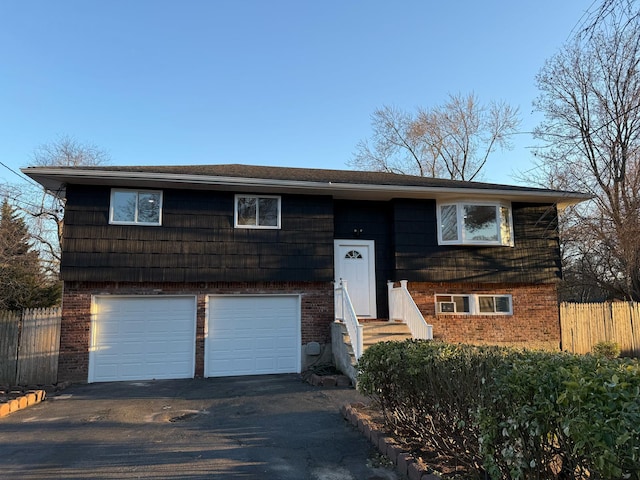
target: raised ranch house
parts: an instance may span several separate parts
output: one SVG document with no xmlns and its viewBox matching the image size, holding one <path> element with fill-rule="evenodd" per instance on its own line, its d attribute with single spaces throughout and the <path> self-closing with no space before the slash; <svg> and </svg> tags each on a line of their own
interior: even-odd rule
<svg viewBox="0 0 640 480">
<path fill-rule="evenodd" d="M 357 357 L 361 352 L 360 324 L 367 319 L 390 319 L 410 323 L 414 336 L 455 342 L 509 344 L 557 349 L 560 340 L 556 285 L 561 276 L 557 221 L 557 209 L 585 199 L 580 193 L 369 172 L 234 165 L 201 165 L 197 166 L 33 167 L 22 171 L 66 201 L 61 273 L 64 284 L 59 379 L 85 382 L 300 372 L 331 349 L 331 328 L 337 318 L 347 326 Z"/>
</svg>

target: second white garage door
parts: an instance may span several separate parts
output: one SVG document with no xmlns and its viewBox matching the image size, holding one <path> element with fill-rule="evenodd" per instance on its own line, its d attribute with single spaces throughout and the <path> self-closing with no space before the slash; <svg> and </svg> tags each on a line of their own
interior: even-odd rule
<svg viewBox="0 0 640 480">
<path fill-rule="evenodd" d="M 300 296 L 263 296 L 238 295 L 234 296 L 209 296 L 205 354 L 205 377 L 286 373 L 296 373 L 300 372 L 301 352 L 300 323 Z"/>
</svg>

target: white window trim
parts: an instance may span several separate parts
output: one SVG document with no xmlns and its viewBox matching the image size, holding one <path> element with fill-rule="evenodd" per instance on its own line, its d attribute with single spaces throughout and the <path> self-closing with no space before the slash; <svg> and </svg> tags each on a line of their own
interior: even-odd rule
<svg viewBox="0 0 640 480">
<path fill-rule="evenodd" d="M 471 295 L 467 294 L 436 294 L 435 296 L 436 300 L 435 305 L 436 303 L 436 315 L 470 315 L 473 309 L 473 300 Z M 469 305 L 470 311 L 468 312 L 463 311 L 461 312 L 456 311 L 452 312 L 442 312 L 440 305 L 443 303 L 453 303 L 455 309 L 455 303 L 452 298 L 449 302 L 438 302 L 436 298 L 440 296 L 447 297 L 465 297 L 469 299 Z"/>
<path fill-rule="evenodd" d="M 514 240 L 512 210 L 512 206 L 510 202 L 500 201 L 485 201 L 460 199 L 460 200 L 445 202 L 438 202 L 436 206 L 437 229 L 438 245 L 470 245 L 493 246 L 514 246 Z M 502 207 L 506 208 L 508 212 L 509 232 L 509 241 L 503 241 L 501 237 L 498 241 L 473 241 L 464 239 L 464 231 L 461 216 L 463 205 L 491 206 L 495 207 L 497 218 L 501 220 L 500 209 Z M 456 216 L 457 240 L 443 240 L 442 235 L 442 229 L 441 208 L 450 205 L 456 206 Z M 500 237 L 502 233 L 502 228 L 498 228 L 498 233 Z"/>
<path fill-rule="evenodd" d="M 281 197 L 274 195 L 267 195 L 245 194 L 236 194 L 234 198 L 234 228 L 255 229 L 281 229 Z M 238 198 L 253 198 L 257 199 L 266 198 L 272 198 L 277 199 L 277 223 L 275 226 L 261 225 L 242 225 L 238 223 Z M 256 217 L 260 214 L 256 211 Z"/>
<path fill-rule="evenodd" d="M 434 295 L 436 315 L 452 315 L 495 316 L 508 316 L 513 315 L 513 300 L 511 294 L 472 294 L 462 293 L 458 294 L 446 293 L 438 293 Z M 469 312 L 440 312 L 440 303 L 447 303 L 445 302 L 437 302 L 437 297 L 469 297 Z M 480 312 L 480 298 L 487 298 L 485 297 L 502 298 L 508 298 L 509 304 L 509 312 Z"/>
<path fill-rule="evenodd" d="M 163 190 L 129 189 L 112 188 L 110 196 L 109 219 L 109 224 L 120 225 L 129 225 L 152 226 L 162 226 L 163 208 Z M 141 222 L 137 221 L 138 215 L 138 201 L 136 200 L 135 220 L 133 222 L 129 221 L 118 221 L 113 219 L 114 211 L 113 207 L 114 203 L 114 195 L 119 192 L 136 193 L 137 196 L 142 193 L 148 193 L 159 194 L 160 200 L 158 222 Z"/>
</svg>

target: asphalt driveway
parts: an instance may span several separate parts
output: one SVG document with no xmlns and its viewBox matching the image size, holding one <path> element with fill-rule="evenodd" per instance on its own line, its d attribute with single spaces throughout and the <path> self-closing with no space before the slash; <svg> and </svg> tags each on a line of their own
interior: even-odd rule
<svg viewBox="0 0 640 480">
<path fill-rule="evenodd" d="M 374 451 L 367 440 L 344 420 L 339 411 L 340 405 L 361 399 L 352 388 L 318 388 L 304 383 L 297 374 L 271 376 L 108 383 L 73 386 L 58 396 L 0 419 L 0 471 L 3 478 L 28 479 L 91 479 L 184 478 L 328 480 L 396 479 L 393 470 L 376 467 Z"/>
</svg>

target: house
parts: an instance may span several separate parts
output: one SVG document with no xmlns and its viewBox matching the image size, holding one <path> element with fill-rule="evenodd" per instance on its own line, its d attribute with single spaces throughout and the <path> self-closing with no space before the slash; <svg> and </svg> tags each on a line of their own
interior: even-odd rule
<svg viewBox="0 0 640 480">
<path fill-rule="evenodd" d="M 557 220 L 557 210 L 587 198 L 580 193 L 369 172 L 238 165 L 183 166 L 33 167 L 22 171 L 66 201 L 61 270 L 64 288 L 58 379 L 85 382 L 300 372 L 330 345 L 331 325 L 334 321 L 334 284 L 344 278 L 358 319 L 389 318 L 388 282 L 406 280 L 407 289 L 436 337 L 454 342 L 513 344 L 557 349 L 560 339 L 556 285 L 561 276 Z"/>
</svg>

